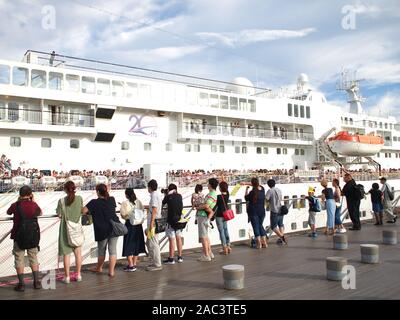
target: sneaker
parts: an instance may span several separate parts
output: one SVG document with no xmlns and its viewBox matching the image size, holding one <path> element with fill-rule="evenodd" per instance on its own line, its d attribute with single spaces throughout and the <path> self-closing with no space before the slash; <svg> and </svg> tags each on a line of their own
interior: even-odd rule
<svg viewBox="0 0 400 320">
<path fill-rule="evenodd" d="M 183 261 L 183 257 L 182 256 L 178 256 L 177 262 L 180 263 L 184 262 Z"/>
<path fill-rule="evenodd" d="M 25 290 L 25 285 L 21 283 L 19 283 L 15 286 L 14 290 L 20 292 L 24 292 Z"/>
<path fill-rule="evenodd" d="M 282 240 L 282 245 L 284 242 L 284 244 L 288 245 L 288 241 L 287 240 L 283 235 Z"/>
<path fill-rule="evenodd" d="M 394 219 L 392 220 L 387 221 L 387 223 L 391 223 L 392 224 L 396 223 L 396 220 Z"/>
<path fill-rule="evenodd" d="M 64 277 L 62 281 L 63 283 L 68 284 L 70 283 L 70 277 Z"/>
<path fill-rule="evenodd" d="M 198 258 L 198 261 L 203 262 L 209 262 L 211 261 L 211 257 L 202 255 Z"/>
<path fill-rule="evenodd" d="M 167 259 L 162 262 L 165 264 L 169 264 L 170 265 L 175 264 L 175 262 L 173 258 L 169 257 Z"/>
<path fill-rule="evenodd" d="M 338 233 L 342 233 L 340 234 L 345 233 L 348 231 L 344 228 L 340 228 L 338 232 Z"/>
<path fill-rule="evenodd" d="M 82 276 L 80 275 L 79 274 L 76 278 L 76 279 L 77 282 L 81 282 L 82 280 Z"/>
<path fill-rule="evenodd" d="M 279 238 L 276 243 L 278 244 L 282 244 L 283 242 L 281 238 Z"/>
<path fill-rule="evenodd" d="M 313 239 L 317 238 L 317 233 L 314 232 L 314 234 L 313 232 L 311 236 Z"/>
<path fill-rule="evenodd" d="M 216 258 L 215 257 L 212 251 L 210 251 L 210 258 L 212 259 Z"/>
<path fill-rule="evenodd" d="M 146 271 L 157 271 L 162 270 L 162 266 L 160 266 L 150 265 L 146 267 Z"/>
<path fill-rule="evenodd" d="M 128 266 L 124 268 L 123 271 L 126 272 L 135 272 L 137 270 L 136 266 Z"/>
</svg>

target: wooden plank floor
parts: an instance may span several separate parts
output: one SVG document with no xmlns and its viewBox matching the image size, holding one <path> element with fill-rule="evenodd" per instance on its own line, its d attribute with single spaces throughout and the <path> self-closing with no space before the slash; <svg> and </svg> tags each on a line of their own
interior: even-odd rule
<svg viewBox="0 0 400 320">
<path fill-rule="evenodd" d="M 349 231 L 349 249 L 345 251 L 332 250 L 332 237 L 320 235 L 315 241 L 304 234 L 289 236 L 289 246 L 280 246 L 271 241 L 270 248 L 261 250 L 251 249 L 244 245 L 233 246 L 233 253 L 228 256 L 217 256 L 212 263 L 197 263 L 198 252 L 187 252 L 183 264 L 166 265 L 162 271 L 154 272 L 145 272 L 143 263 L 137 272 L 129 273 L 122 272 L 122 264 L 118 269 L 114 278 L 110 279 L 107 274 L 99 275 L 83 272 L 83 282 L 79 283 L 74 282 L 68 285 L 58 282 L 55 290 L 33 290 L 29 283 L 24 293 L 16 293 L 11 285 L 0 287 L 0 299 L 113 299 L 156 300 L 165 299 L 171 300 L 188 299 L 198 300 L 209 299 L 376 299 L 400 299 L 400 245 L 388 246 L 381 244 L 381 230 L 386 229 L 395 229 L 400 232 L 400 225 L 386 225 L 382 227 L 376 227 L 369 223 L 365 223 L 361 232 Z M 343 290 L 340 282 L 327 281 L 325 277 L 326 272 L 325 259 L 329 256 L 344 256 L 356 269 L 356 290 Z M 228 291 L 223 289 L 221 267 L 227 264 L 243 264 L 245 268 L 245 289 L 237 291 Z M 363 243 L 380 244 L 380 263 L 376 265 L 360 264 L 360 250 L 358 246 Z M 215 254 L 219 248 L 214 248 Z"/>
</svg>

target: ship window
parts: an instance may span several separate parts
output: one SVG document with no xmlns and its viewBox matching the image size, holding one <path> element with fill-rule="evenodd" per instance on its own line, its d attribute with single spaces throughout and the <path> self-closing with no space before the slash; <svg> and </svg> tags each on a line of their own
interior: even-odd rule
<svg viewBox="0 0 400 320">
<path fill-rule="evenodd" d="M 129 150 L 129 142 L 125 141 L 122 141 L 121 144 L 121 150 Z"/>
<path fill-rule="evenodd" d="M 173 151 L 172 150 L 172 144 L 170 143 L 166 143 L 165 148 L 167 152 Z"/>
<path fill-rule="evenodd" d="M 110 94 L 110 80 L 106 79 L 98 78 L 97 81 L 97 93 L 98 95 L 109 96 Z"/>
<path fill-rule="evenodd" d="M 21 145 L 21 138 L 19 137 L 10 137 L 10 146 L 13 147 L 20 147 Z"/>
<path fill-rule="evenodd" d="M 287 148 L 283 148 L 283 154 L 286 155 L 287 155 Z"/>
<path fill-rule="evenodd" d="M 6 65 L 0 65 L 0 84 L 9 84 L 10 82 L 10 67 Z"/>
<path fill-rule="evenodd" d="M 300 154 L 300 150 L 299 149 L 295 149 L 295 155 L 299 155 Z"/>
<path fill-rule="evenodd" d="M 393 141 L 397 141 L 397 136 L 393 136 Z"/>
<path fill-rule="evenodd" d="M 300 155 L 304 156 L 305 154 L 305 150 L 304 149 L 300 149 Z"/>
<path fill-rule="evenodd" d="M 80 140 L 75 139 L 71 139 L 70 142 L 70 148 L 77 149 L 78 149 L 80 144 L 79 141 Z"/>
<path fill-rule="evenodd" d="M 233 110 L 238 110 L 238 98 L 234 97 L 230 97 L 230 109 Z"/>
<path fill-rule="evenodd" d="M 62 90 L 63 78 L 63 73 L 49 72 L 49 89 L 58 90 Z"/>
<path fill-rule="evenodd" d="M 132 83 L 128 82 L 126 84 L 126 97 L 129 98 L 136 96 L 137 96 L 138 92 L 138 87 L 136 83 Z"/>
<path fill-rule="evenodd" d="M 78 75 L 66 74 L 66 90 L 72 92 L 79 92 L 80 86 L 80 79 Z"/>
<path fill-rule="evenodd" d="M 390 124 L 390 130 L 394 129 L 393 128 L 393 124 Z"/>
<path fill-rule="evenodd" d="M 193 147 L 194 152 L 200 152 L 200 145 L 199 144 L 195 144 Z"/>
<path fill-rule="evenodd" d="M 310 107 L 306 107 L 306 118 L 308 119 L 312 118 L 311 117 Z"/>
<path fill-rule="evenodd" d="M 93 94 L 95 93 L 95 78 L 91 77 L 82 77 L 82 93 Z"/>
<path fill-rule="evenodd" d="M 37 70 L 33 69 L 32 71 L 31 69 L 31 86 L 34 88 L 46 88 L 46 72 L 42 70 Z"/>
<path fill-rule="evenodd" d="M 247 147 L 245 146 L 242 147 L 242 152 L 243 154 L 247 154 Z"/>
<path fill-rule="evenodd" d="M 8 105 L 8 120 L 11 121 L 18 121 L 19 119 L 19 106 L 17 103 L 13 102 L 9 102 Z"/>
<path fill-rule="evenodd" d="M 366 127 L 367 125 L 367 121 L 365 120 L 363 120 L 363 126 Z"/>
<path fill-rule="evenodd" d="M 239 110 L 244 111 L 248 111 L 247 108 L 247 99 L 240 98 L 239 101 Z"/>
<path fill-rule="evenodd" d="M 353 119 L 352 118 L 348 119 L 350 120 L 350 125 L 353 125 Z"/>
<path fill-rule="evenodd" d="M 248 103 L 250 108 L 250 112 L 256 112 L 256 101 L 254 100 L 248 100 Z"/>
<path fill-rule="evenodd" d="M 144 143 L 144 151 L 151 151 L 151 143 Z"/>
<path fill-rule="evenodd" d="M 225 147 L 222 145 L 219 146 L 219 151 L 220 153 L 224 153 L 225 151 Z"/>
<path fill-rule="evenodd" d="M 378 153 L 377 152 L 376 157 L 380 158 L 380 153 Z"/>
<path fill-rule="evenodd" d="M 210 106 L 214 108 L 218 108 L 219 106 L 219 102 L 218 95 L 212 94 L 210 94 Z"/>
<path fill-rule="evenodd" d="M 298 105 L 294 105 L 294 116 L 296 117 L 300 116 L 299 115 Z"/>
<path fill-rule="evenodd" d="M 49 138 L 42 138 L 41 141 L 41 147 L 44 148 L 51 148 L 52 144 L 51 139 Z"/>
<path fill-rule="evenodd" d="M 115 97 L 122 97 L 124 96 L 124 92 L 123 81 L 114 81 L 113 79 L 112 84 L 112 96 Z"/>
<path fill-rule="evenodd" d="M 191 152 L 191 144 L 185 144 L 185 152 Z"/>
<path fill-rule="evenodd" d="M 19 86 L 27 86 L 28 84 L 28 69 L 26 68 L 13 67 L 13 84 Z"/>
<path fill-rule="evenodd" d="M 379 124 L 379 128 L 383 128 L 383 125 L 381 121 Z"/>
<path fill-rule="evenodd" d="M 235 153 L 240 153 L 241 147 L 239 146 L 235 146 Z"/>
<path fill-rule="evenodd" d="M 347 124 L 348 124 L 348 118 L 346 116 L 344 119 L 344 123 Z"/>
<path fill-rule="evenodd" d="M 385 130 L 386 129 L 388 129 L 388 124 L 386 122 L 384 125 Z"/>
<path fill-rule="evenodd" d="M 279 156 L 281 153 L 281 148 L 277 148 L 276 151 Z"/>
<path fill-rule="evenodd" d="M 258 154 L 262 154 L 262 148 L 261 147 L 257 147 L 256 149 L 256 153 Z"/>
<path fill-rule="evenodd" d="M 151 89 L 150 85 L 144 84 L 140 84 L 139 89 L 139 93 L 140 97 L 146 99 L 150 99 L 151 97 Z"/>
<path fill-rule="evenodd" d="M 208 107 L 209 105 L 209 97 L 208 93 L 200 92 L 199 93 L 199 105 L 203 107 Z"/>
<path fill-rule="evenodd" d="M 5 103 L 0 101 L 0 120 L 4 120 L 6 116 L 5 113 L 6 112 Z"/>
<path fill-rule="evenodd" d="M 264 154 L 268 154 L 268 147 L 263 147 L 263 152 Z"/>
<path fill-rule="evenodd" d="M 302 104 L 300 107 L 300 117 L 303 118 L 304 118 L 305 114 L 304 113 L 304 107 Z"/>
<path fill-rule="evenodd" d="M 212 153 L 216 153 L 217 151 L 217 146 L 215 145 L 211 145 L 211 151 Z"/>
<path fill-rule="evenodd" d="M 221 94 L 220 99 L 220 108 L 223 109 L 228 109 L 229 105 L 228 107 L 228 97 L 226 96 L 222 96 Z"/>
<path fill-rule="evenodd" d="M 292 116 L 293 115 L 292 104 L 288 104 L 288 116 Z"/>
<path fill-rule="evenodd" d="M 278 127 L 277 126 L 273 126 L 273 135 L 274 137 L 278 137 Z"/>
</svg>

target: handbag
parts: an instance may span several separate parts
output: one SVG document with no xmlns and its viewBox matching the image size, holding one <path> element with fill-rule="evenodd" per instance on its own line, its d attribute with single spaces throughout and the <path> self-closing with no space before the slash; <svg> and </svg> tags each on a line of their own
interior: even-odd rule
<svg viewBox="0 0 400 320">
<path fill-rule="evenodd" d="M 224 205 L 225 211 L 223 213 L 224 220 L 227 221 L 232 220 L 234 218 L 234 214 L 233 210 L 227 208 L 224 197 L 221 193 L 221 197 Z"/>
<path fill-rule="evenodd" d="M 124 224 L 119 221 L 117 222 L 111 219 L 110 220 L 110 224 L 111 222 L 112 229 L 110 237 L 117 237 L 126 235 L 128 233 L 128 229 L 127 228 Z"/>
<path fill-rule="evenodd" d="M 287 207 L 288 206 L 282 205 L 279 211 L 280 216 L 281 215 L 285 215 L 288 214 L 289 211 Z"/>
<path fill-rule="evenodd" d="M 64 220 L 66 224 L 67 236 L 67 238 L 69 246 L 74 247 L 81 247 L 84 241 L 84 234 L 83 230 L 82 225 L 81 223 L 76 223 L 68 220 L 67 218 L 67 214 L 65 202 L 65 197 L 62 201 L 61 199 L 62 205 L 62 210 L 64 214 Z"/>
<path fill-rule="evenodd" d="M 161 233 L 166 231 L 167 223 L 167 219 L 166 217 L 162 217 L 160 218 L 156 218 L 155 221 L 155 232 L 156 234 Z"/>
</svg>

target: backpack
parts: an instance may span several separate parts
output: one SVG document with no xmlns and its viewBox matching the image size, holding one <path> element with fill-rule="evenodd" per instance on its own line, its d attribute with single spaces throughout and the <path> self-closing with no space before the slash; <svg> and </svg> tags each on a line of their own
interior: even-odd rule
<svg viewBox="0 0 400 320">
<path fill-rule="evenodd" d="M 316 212 L 321 212 L 322 208 L 321 203 L 319 199 L 313 196 L 314 197 L 311 197 L 312 200 L 311 211 Z"/>
<path fill-rule="evenodd" d="M 356 194 L 356 199 L 359 200 L 364 199 L 366 194 L 364 187 L 362 184 L 358 184 L 355 186 Z"/>
<path fill-rule="evenodd" d="M 38 222 L 37 217 L 29 219 L 26 216 L 22 211 L 20 207 L 20 202 L 17 202 L 16 207 L 17 213 L 19 216 L 19 227 L 16 235 L 16 239 L 15 239 L 17 243 L 19 248 L 23 250 L 35 248 L 39 246 L 40 238 L 40 228 Z"/>
<path fill-rule="evenodd" d="M 388 197 L 390 201 L 393 201 L 394 199 L 394 195 L 389 186 L 386 185 L 385 192 L 387 192 Z"/>
</svg>

